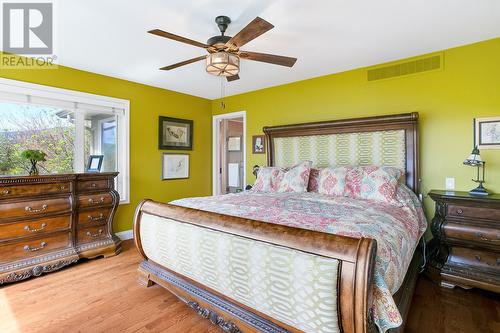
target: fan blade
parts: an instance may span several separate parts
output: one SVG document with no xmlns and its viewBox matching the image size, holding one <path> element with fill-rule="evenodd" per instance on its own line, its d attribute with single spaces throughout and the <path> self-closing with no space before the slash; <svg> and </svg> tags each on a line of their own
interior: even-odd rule
<svg viewBox="0 0 500 333">
<path fill-rule="evenodd" d="M 199 42 L 180 36 L 170 33 L 164 31 L 159 29 L 154 29 L 147 32 L 158 36 L 159 36 L 174 40 L 198 47 L 205 48 L 205 49 L 210 47 L 209 45 Z"/>
<path fill-rule="evenodd" d="M 234 46 L 238 48 L 273 28 L 274 26 L 270 23 L 259 17 L 257 17 L 252 21 L 233 37 L 224 45 L 229 48 Z"/>
<path fill-rule="evenodd" d="M 192 63 L 205 59 L 206 59 L 206 56 L 201 56 L 196 58 L 195 58 L 184 61 L 171 65 L 160 68 L 160 70 L 170 70 Z"/>
<path fill-rule="evenodd" d="M 239 80 L 240 78 L 238 74 L 237 74 L 233 76 L 227 76 L 226 78 L 228 82 L 233 82 L 231 81 Z"/>
<path fill-rule="evenodd" d="M 245 59 L 257 61 L 284 66 L 292 67 L 298 59 L 290 57 L 268 54 L 244 51 L 239 54 L 242 59 Z"/>
</svg>

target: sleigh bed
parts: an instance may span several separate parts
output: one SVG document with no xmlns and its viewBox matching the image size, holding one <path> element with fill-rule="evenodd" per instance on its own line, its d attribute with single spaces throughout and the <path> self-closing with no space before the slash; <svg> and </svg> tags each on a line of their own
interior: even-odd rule
<svg viewBox="0 0 500 333">
<path fill-rule="evenodd" d="M 418 243 L 425 226 L 414 221 L 402 221 L 413 235 L 405 240 L 399 208 L 385 206 L 379 209 L 376 205 L 340 198 L 333 199 L 310 193 L 301 195 L 245 193 L 226 196 L 184 199 L 168 204 L 145 200 L 137 207 L 134 226 L 134 241 L 144 259 L 139 268 L 139 282 L 147 286 L 157 283 L 170 291 L 201 315 L 226 332 L 374 332 L 378 331 L 402 332 L 412 297 L 421 259 Z M 269 127 L 263 128 L 269 149 L 268 166 L 289 167 L 302 160 L 311 160 L 316 168 L 334 165 L 382 165 L 405 169 L 405 183 L 410 192 L 419 193 L 418 160 L 418 113 Z M 322 208 L 328 215 L 345 210 L 345 218 L 364 220 L 365 230 L 380 229 L 391 239 L 390 228 L 403 230 L 393 238 L 402 242 L 395 245 L 380 236 L 369 237 L 369 232 L 348 232 L 355 223 L 336 233 L 327 228 L 315 226 L 315 217 Z M 399 266 L 381 271 L 378 252 L 393 252 Z M 374 304 L 388 308 L 395 303 L 393 311 L 385 314 L 389 319 L 381 319 Z M 385 289 L 384 274 L 396 274 L 395 281 Z M 309 220 L 309 225 L 300 226 L 302 220 Z M 283 205 L 283 210 L 272 210 Z"/>
</svg>

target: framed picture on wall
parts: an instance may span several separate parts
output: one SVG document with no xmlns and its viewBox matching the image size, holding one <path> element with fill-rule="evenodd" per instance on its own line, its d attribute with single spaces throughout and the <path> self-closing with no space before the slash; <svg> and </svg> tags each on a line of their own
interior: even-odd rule
<svg viewBox="0 0 500 333">
<path fill-rule="evenodd" d="M 163 153 L 162 160 L 162 180 L 183 179 L 189 178 L 189 154 L 165 153 Z"/>
<path fill-rule="evenodd" d="M 193 132 L 193 120 L 188 120 L 168 117 L 160 116 L 159 119 L 159 149 L 186 150 L 192 150 Z"/>
<path fill-rule="evenodd" d="M 253 136 L 252 137 L 252 153 L 255 154 L 265 154 L 266 150 L 265 143 L 265 136 L 263 135 L 255 135 Z"/>
<path fill-rule="evenodd" d="M 235 137 L 229 137 L 228 140 L 228 151 L 241 151 L 241 137 L 239 136 Z"/>
<path fill-rule="evenodd" d="M 493 117 L 489 118 L 475 118 L 475 142 L 479 149 L 500 149 L 500 117 Z"/>
</svg>

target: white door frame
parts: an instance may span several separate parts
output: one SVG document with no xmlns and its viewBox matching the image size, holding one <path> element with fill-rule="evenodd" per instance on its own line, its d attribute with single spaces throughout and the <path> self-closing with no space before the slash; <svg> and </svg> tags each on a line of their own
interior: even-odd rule
<svg viewBox="0 0 500 333">
<path fill-rule="evenodd" d="M 246 111 L 239 111 L 230 113 L 215 115 L 213 117 L 212 132 L 213 130 L 212 145 L 213 158 L 212 167 L 212 195 L 215 195 L 219 193 L 220 176 L 218 162 L 219 161 L 220 147 L 219 140 L 220 120 L 226 119 L 243 118 L 243 132 L 242 141 L 243 163 L 243 190 L 246 186 Z"/>
</svg>

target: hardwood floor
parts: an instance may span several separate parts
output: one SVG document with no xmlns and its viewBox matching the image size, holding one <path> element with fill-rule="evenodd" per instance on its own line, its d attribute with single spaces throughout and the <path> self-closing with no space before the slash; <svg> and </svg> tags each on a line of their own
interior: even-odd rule
<svg viewBox="0 0 500 333">
<path fill-rule="evenodd" d="M 145 289 L 136 283 L 136 271 L 140 258 L 131 241 L 126 241 L 122 254 L 111 258 L 86 261 L 63 270 L 40 277 L 0 288 L 0 332 L 93 332 L 190 332 L 203 333 L 220 332 L 217 328 L 198 316 L 190 309 L 163 288 L 156 286 Z M 500 332 L 500 302 L 497 295 L 477 291 L 451 290 L 441 289 L 422 276 L 418 283 L 406 332 L 445 333 Z"/>
</svg>

